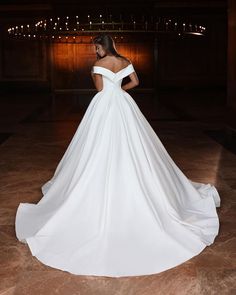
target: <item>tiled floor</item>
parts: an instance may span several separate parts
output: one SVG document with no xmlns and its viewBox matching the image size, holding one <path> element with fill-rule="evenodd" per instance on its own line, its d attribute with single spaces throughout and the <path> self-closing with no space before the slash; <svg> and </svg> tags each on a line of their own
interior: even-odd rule
<svg viewBox="0 0 236 295">
<path fill-rule="evenodd" d="M 222 206 L 218 210 L 220 221 L 220 231 L 213 245 L 204 249 L 202 253 L 183 264 L 177 267 L 159 274 L 135 277 L 117 278 L 86 276 L 76 276 L 44 265 L 31 255 L 28 246 L 19 242 L 16 238 L 14 228 L 15 215 L 16 209 L 20 202 L 38 202 L 42 196 L 40 188 L 52 175 L 59 160 L 62 156 L 74 133 L 86 109 L 82 109 L 66 98 L 58 100 L 55 110 L 48 108 L 47 100 L 44 95 L 31 97 L 17 96 L 10 99 L 2 99 L 0 111 L 0 206 L 0 295 L 32 295 L 50 295 L 54 294 L 67 295 L 170 295 L 183 295 L 236 294 L 235 225 L 236 169 L 236 154 L 226 148 L 209 135 L 209 131 L 220 130 L 224 127 L 219 116 L 218 108 L 213 120 L 201 113 L 201 121 L 196 120 L 196 116 L 191 117 L 192 113 L 196 114 L 196 108 L 188 109 L 188 116 L 173 109 L 168 109 L 160 105 L 155 109 L 141 100 L 137 102 L 175 162 L 189 178 L 196 181 L 215 184 L 221 196 Z M 211 115 L 214 110 L 211 107 Z"/>
</svg>

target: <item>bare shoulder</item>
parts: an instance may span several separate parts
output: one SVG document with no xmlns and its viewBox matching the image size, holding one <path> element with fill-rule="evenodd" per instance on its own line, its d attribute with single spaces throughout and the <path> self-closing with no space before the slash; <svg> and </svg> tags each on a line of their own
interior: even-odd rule
<svg viewBox="0 0 236 295">
<path fill-rule="evenodd" d="M 100 60 L 96 60 L 94 64 L 94 66 L 101 66 L 103 63 L 104 62 Z"/>
<path fill-rule="evenodd" d="M 132 63 L 129 58 L 128 58 L 124 56 L 122 56 L 122 62 L 124 66 L 127 66 Z"/>
<path fill-rule="evenodd" d="M 130 63 L 131 65 L 131 62 L 127 57 L 123 56 L 118 58 L 120 61 L 122 66 L 125 67 L 129 65 Z"/>
<path fill-rule="evenodd" d="M 95 61 L 94 66 L 106 66 L 104 67 L 109 66 L 110 62 L 109 58 L 105 57 L 104 57 L 100 59 Z"/>
<path fill-rule="evenodd" d="M 100 66 L 116 71 L 120 68 L 122 68 L 127 66 L 132 63 L 131 62 L 128 58 L 121 56 L 123 57 L 113 57 L 107 56 L 103 58 L 95 61 L 94 66 Z"/>
<path fill-rule="evenodd" d="M 126 60 L 127 65 L 132 64 L 131 60 L 127 58 L 125 58 Z"/>
</svg>

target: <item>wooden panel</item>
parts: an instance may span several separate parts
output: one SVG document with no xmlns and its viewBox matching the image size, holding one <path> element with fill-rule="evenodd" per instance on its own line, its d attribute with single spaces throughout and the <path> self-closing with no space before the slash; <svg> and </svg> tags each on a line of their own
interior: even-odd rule
<svg viewBox="0 0 236 295">
<path fill-rule="evenodd" d="M 9 40 L 4 41 L 2 48 L 1 59 L 1 64 L 0 79 L 3 81 L 17 81 L 28 80 L 32 81 L 36 80 L 45 81 L 47 80 L 47 56 L 46 47 L 44 43 L 37 41 Z"/>
<path fill-rule="evenodd" d="M 226 85 L 226 64 L 227 66 L 226 55 L 227 42 L 226 35 L 226 26 L 223 19 L 219 19 L 216 26 L 212 21 L 208 28 L 208 35 L 201 37 L 181 39 L 163 39 L 158 42 L 158 77 L 160 84 L 165 85 L 192 86 L 197 86 L 199 87 L 207 85 L 211 86 L 216 85 Z"/>
<path fill-rule="evenodd" d="M 212 25 L 209 36 L 203 39 L 184 40 L 172 39 L 158 39 L 158 76 L 155 76 L 154 67 L 153 40 L 142 35 L 133 36 L 129 36 L 121 43 L 116 42 L 116 47 L 120 53 L 130 58 L 135 67 L 140 80 L 139 88 L 152 88 L 156 85 L 161 86 L 184 86 L 222 85 L 226 82 L 226 39 L 224 18 L 220 18 L 218 22 L 211 21 Z M 47 64 L 47 52 L 45 44 L 40 42 L 28 41 L 20 41 L 7 39 L 0 43 L 0 81 L 42 81 L 49 82 L 49 64 Z M 69 89 L 73 88 L 80 89 L 94 88 L 90 74 L 91 67 L 96 58 L 93 44 L 89 43 L 91 37 L 87 36 L 87 44 L 76 44 L 54 43 L 52 49 L 55 58 L 51 61 L 54 73 L 55 88 L 60 89 L 64 88 Z"/>
<path fill-rule="evenodd" d="M 77 44 L 53 43 L 52 48 L 54 57 L 53 64 L 54 79 L 55 83 L 54 85 L 56 89 L 69 88 L 83 89 L 84 88 L 94 88 L 90 74 L 91 68 L 95 61 L 96 57 L 94 45 L 90 43 L 86 44 Z M 141 84 L 140 85 L 141 88 L 149 88 L 153 87 L 153 75 L 152 75 L 154 66 L 153 53 L 153 43 L 137 42 L 139 43 L 133 42 L 116 43 L 116 47 L 119 53 L 127 57 L 131 60 L 140 79 Z"/>
<path fill-rule="evenodd" d="M 140 83 L 139 87 L 142 88 L 153 88 L 154 86 L 153 72 L 154 70 L 154 55 L 153 42 L 154 41 L 150 40 L 147 42 L 142 42 L 141 40 L 137 40 L 130 43 L 122 44 L 117 45 L 117 49 L 119 49 L 119 52 L 124 55 L 128 57 L 132 62 L 134 66 L 140 81 Z"/>
</svg>

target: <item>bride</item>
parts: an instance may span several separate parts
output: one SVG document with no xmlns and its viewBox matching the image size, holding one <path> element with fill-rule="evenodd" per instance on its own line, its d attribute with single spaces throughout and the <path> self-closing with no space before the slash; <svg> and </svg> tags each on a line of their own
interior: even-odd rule
<svg viewBox="0 0 236 295">
<path fill-rule="evenodd" d="M 48 266 L 79 275 L 90 275 L 115 277 L 144 275 L 158 273 L 176 266 L 199 254 L 207 246 L 211 245 L 218 233 L 219 223 L 216 207 L 220 207 L 220 197 L 214 185 L 195 182 L 187 178 L 175 163 L 131 96 L 125 91 L 138 85 L 139 81 L 132 62 L 118 53 L 112 38 L 106 34 L 101 34 L 92 39 L 96 49 L 97 59 L 91 73 L 97 92 L 92 99 L 71 141 L 51 178 L 42 187 L 43 196 L 37 204 L 27 203 L 20 203 L 16 211 L 15 228 L 18 240 L 28 245 L 32 255 Z M 122 81 L 127 75 L 131 80 L 123 86 Z"/>
</svg>

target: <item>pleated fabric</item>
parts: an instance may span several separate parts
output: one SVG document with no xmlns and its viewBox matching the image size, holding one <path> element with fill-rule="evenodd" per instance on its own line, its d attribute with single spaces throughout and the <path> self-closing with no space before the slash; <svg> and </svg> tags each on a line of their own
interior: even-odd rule
<svg viewBox="0 0 236 295">
<path fill-rule="evenodd" d="M 174 162 L 131 96 L 121 88 L 122 79 L 135 71 L 133 65 L 129 65 L 117 73 L 99 66 L 94 66 L 92 71 L 103 76 L 103 90 L 94 95 L 74 135 L 52 177 L 42 187 L 43 196 L 37 204 L 20 203 L 17 209 L 15 223 L 16 235 L 19 241 L 27 243 L 33 256 L 46 265 L 78 275 L 90 275 L 116 277 L 144 275 L 158 273 L 176 266 L 199 254 L 206 247 L 213 243 L 219 231 L 219 221 L 216 208 L 220 206 L 220 197 L 215 185 L 195 182 L 187 178 Z"/>
</svg>

